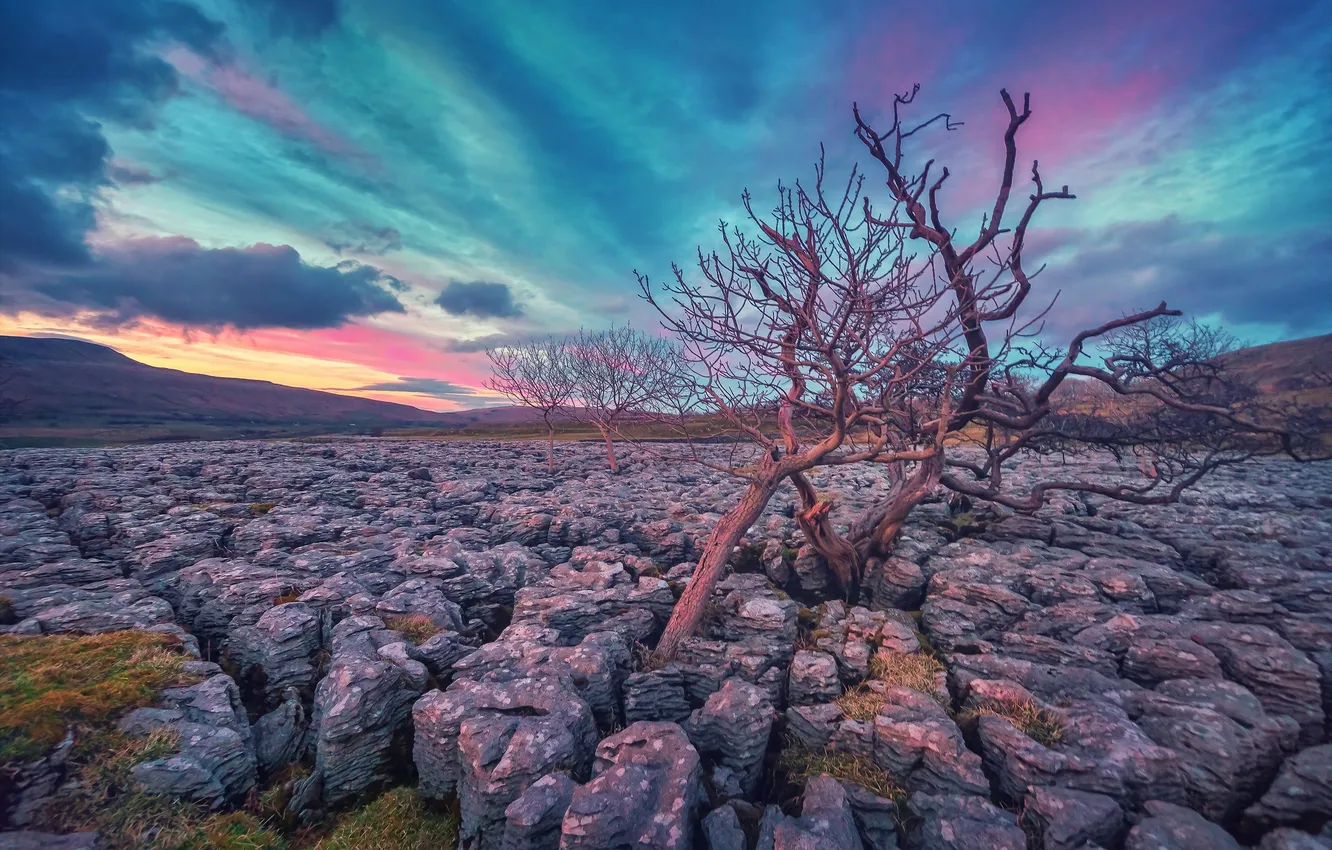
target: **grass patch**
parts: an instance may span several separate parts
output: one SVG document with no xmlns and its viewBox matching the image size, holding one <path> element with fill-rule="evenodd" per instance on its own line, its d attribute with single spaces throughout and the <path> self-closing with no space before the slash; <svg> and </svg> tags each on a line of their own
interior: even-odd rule
<svg viewBox="0 0 1332 850">
<path fill-rule="evenodd" d="M 245 811 L 209 816 L 199 825 L 192 836 L 170 850 L 270 850 L 287 850 L 289 845 L 282 835 L 265 825 L 263 821 Z"/>
<path fill-rule="evenodd" d="M 287 844 L 283 837 L 250 813 L 209 814 L 195 804 L 135 791 L 131 770 L 134 765 L 173 753 L 177 744 L 174 734 L 162 730 L 141 738 L 133 738 L 112 730 L 87 734 L 76 744 L 70 760 L 75 782 L 67 784 L 43 811 L 38 826 L 58 832 L 97 830 L 108 850 L 207 850 L 286 850 Z"/>
<path fill-rule="evenodd" d="M 976 708 L 965 711 L 959 719 L 962 723 L 971 722 L 982 716 L 1003 717 L 1033 740 L 1047 747 L 1057 746 L 1064 740 L 1065 726 L 1063 719 L 1053 711 L 1043 708 L 1033 701 L 1020 699 L 998 700 L 988 699 L 981 702 Z"/>
<path fill-rule="evenodd" d="M 860 721 L 872 721 L 886 703 L 886 699 L 884 695 L 871 689 L 864 685 L 859 685 L 838 697 L 834 702 L 848 719 Z"/>
<path fill-rule="evenodd" d="M 913 633 L 921 647 L 921 652 L 937 660 L 942 656 L 929 638 L 923 631 L 916 629 Z"/>
<path fill-rule="evenodd" d="M 421 644 L 442 631 L 428 616 L 419 614 L 408 614 L 387 617 L 384 622 L 388 628 L 402 634 L 414 644 Z"/>
<path fill-rule="evenodd" d="M 457 840 L 457 820 L 453 814 L 428 808 L 414 788 L 398 787 L 386 792 L 366 806 L 339 819 L 336 825 L 313 846 L 312 850 L 366 850 L 371 847 L 386 850 L 443 850 L 455 847 Z"/>
<path fill-rule="evenodd" d="M 661 658 L 653 648 L 636 641 L 632 649 L 633 665 L 634 672 L 647 672 L 659 670 L 666 666 L 668 662 Z"/>
<path fill-rule="evenodd" d="M 802 630 L 798 630 L 793 646 L 796 651 L 819 651 L 817 643 L 808 632 Z"/>
<path fill-rule="evenodd" d="M 963 538 L 977 536 L 985 532 L 990 523 L 990 517 L 980 515 L 971 511 L 965 511 L 948 517 L 940 523 L 941 529 L 947 539 L 954 542 Z"/>
<path fill-rule="evenodd" d="M 295 826 L 296 817 L 287 810 L 294 784 L 310 775 L 311 769 L 308 765 L 300 763 L 290 763 L 282 766 L 273 774 L 268 777 L 267 787 L 258 787 L 251 790 L 249 798 L 246 802 L 245 809 L 251 814 L 260 818 L 262 822 L 275 828 L 289 829 Z"/>
<path fill-rule="evenodd" d="M 720 623 L 725 613 L 724 607 L 716 600 L 711 598 L 706 601 L 698 625 L 695 630 L 695 635 L 702 637 L 711 637 L 713 627 Z"/>
<path fill-rule="evenodd" d="M 835 779 L 859 785 L 877 796 L 892 800 L 900 806 L 905 804 L 906 792 L 889 773 L 868 758 L 830 749 L 816 750 L 788 741 L 780 756 L 780 766 L 786 770 L 791 781 L 802 784 L 810 778 L 825 774 Z"/>
<path fill-rule="evenodd" d="M 947 707 L 946 697 L 937 691 L 936 676 L 946 668 L 932 656 L 921 653 L 877 652 L 870 660 L 869 669 L 871 678 L 895 687 L 899 686 L 909 688 L 931 696 Z"/>
<path fill-rule="evenodd" d="M 90 732 L 76 744 L 69 764 L 75 781 L 66 785 L 40 814 L 36 827 L 58 833 L 97 829 L 107 850 L 368 850 L 444 850 L 457 846 L 457 816 L 427 807 L 414 788 L 400 787 L 389 791 L 362 808 L 342 815 L 326 829 L 292 829 L 284 814 L 289 783 L 309 770 L 294 764 L 274 777 L 268 788 L 254 791 L 244 810 L 212 814 L 196 804 L 136 791 L 131 769 L 139 763 L 171 754 L 178 748 L 175 736 L 164 731 L 138 739 L 113 731 Z"/>
<path fill-rule="evenodd" d="M 818 613 L 813 609 L 803 606 L 799 606 L 797 614 L 797 634 L 794 649 L 811 651 L 815 650 L 817 646 L 812 634 L 818 625 L 819 619 Z"/>
<path fill-rule="evenodd" d="M 125 631 L 86 636 L 0 636 L 0 764 L 38 758 L 63 739 L 71 724 L 101 724 L 133 708 L 148 705 L 162 689 L 195 681 L 183 673 L 183 664 L 190 659 L 179 651 L 179 642 L 171 636 L 139 631 Z"/>
</svg>

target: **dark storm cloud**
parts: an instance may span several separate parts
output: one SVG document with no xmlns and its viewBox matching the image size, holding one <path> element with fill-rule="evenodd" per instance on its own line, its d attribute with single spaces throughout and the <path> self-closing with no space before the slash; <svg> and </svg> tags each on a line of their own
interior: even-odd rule
<svg viewBox="0 0 1332 850">
<path fill-rule="evenodd" d="M 1215 225 L 1170 217 L 1157 221 L 1123 223 L 1093 230 L 1063 232 L 1068 258 L 1052 265 L 1042 277 L 1041 284 L 1062 290 L 1050 327 L 1065 332 L 1093 326 L 1120 313 L 1157 305 L 1161 300 L 1194 316 L 1219 314 L 1225 323 L 1259 323 L 1286 324 L 1295 334 L 1316 333 L 1332 323 L 1332 233 L 1314 225 L 1270 235 L 1223 230 Z"/>
<path fill-rule="evenodd" d="M 418 377 L 400 377 L 396 381 L 379 383 L 360 387 L 357 391 L 372 392 L 396 392 L 422 394 L 444 399 L 455 400 L 473 399 L 476 395 L 475 389 L 439 379 Z"/>
<path fill-rule="evenodd" d="M 522 309 L 514 302 L 512 292 L 507 284 L 482 281 L 467 282 L 451 281 L 436 299 L 436 303 L 447 312 L 456 315 L 469 315 L 481 318 L 515 318 L 522 315 Z"/>
<path fill-rule="evenodd" d="M 254 245 L 248 248 L 205 249 L 191 239 L 178 237 L 129 241 L 100 256 L 84 269 L 30 276 L 23 281 L 25 290 L 66 306 L 98 312 L 105 324 L 122 324 L 148 316 L 183 325 L 208 328 L 231 326 L 241 330 L 270 327 L 309 329 L 338 326 L 353 317 L 404 311 L 394 292 L 401 284 L 373 267 L 352 262 L 341 263 L 336 268 L 307 265 L 291 246 Z M 6 296 L 4 304 L 11 310 L 25 306 L 22 297 Z"/>
<path fill-rule="evenodd" d="M 331 229 L 323 238 L 325 243 L 339 254 L 348 253 L 382 256 L 392 251 L 401 250 L 402 245 L 401 233 L 394 227 L 377 227 L 367 222 L 349 221 L 340 224 Z"/>
<path fill-rule="evenodd" d="M 196 7 L 166 0 L 63 0 L 59 3 L 6 0 L 0 3 L 0 271 L 11 271 L 21 264 L 70 265 L 90 262 L 84 236 L 95 224 L 91 196 L 108 182 L 107 163 L 110 152 L 99 122 L 109 121 L 141 126 L 150 125 L 153 107 L 177 91 L 178 79 L 170 64 L 142 47 L 145 43 L 169 40 L 186 44 L 200 53 L 209 53 L 221 34 L 221 25 L 205 17 Z"/>
</svg>

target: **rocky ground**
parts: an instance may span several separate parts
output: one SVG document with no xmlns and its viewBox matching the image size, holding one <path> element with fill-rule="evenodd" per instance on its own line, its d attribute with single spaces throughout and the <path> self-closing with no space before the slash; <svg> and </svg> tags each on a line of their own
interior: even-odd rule
<svg viewBox="0 0 1332 850">
<path fill-rule="evenodd" d="M 699 635 L 665 668 L 644 663 L 711 525 L 739 493 L 740 483 L 677 462 L 631 459 L 612 477 L 594 445 L 561 445 L 559 469 L 548 477 L 541 445 L 353 440 L 321 444 L 238 442 L 0 453 L 0 611 L 10 634 L 91 633 L 133 628 L 172 632 L 198 651 L 201 684 L 172 690 L 120 721 L 130 735 L 176 731 L 181 751 L 135 766 L 142 787 L 225 809 L 299 761 L 313 768 L 290 787 L 290 813 L 311 822 L 391 784 L 414 783 L 427 800 L 457 801 L 466 848 L 1014 848 L 1332 848 L 1332 466 L 1256 463 L 1215 476 L 1176 506 L 1141 508 L 1095 499 L 1061 499 L 1034 517 L 996 515 L 981 505 L 955 516 L 941 499 L 917 510 L 894 558 L 873 567 L 857 605 L 825 601 L 829 579 L 791 519 L 793 491 L 778 497 L 735 557 Z M 19 830 L 62 780 L 59 752 L 23 768 L 3 799 L 0 823 Z M 818 485 L 851 509 L 885 487 L 877 470 L 857 468 L 823 476 Z M 1112 462 L 1072 461 L 1093 477 L 1113 473 Z"/>
</svg>

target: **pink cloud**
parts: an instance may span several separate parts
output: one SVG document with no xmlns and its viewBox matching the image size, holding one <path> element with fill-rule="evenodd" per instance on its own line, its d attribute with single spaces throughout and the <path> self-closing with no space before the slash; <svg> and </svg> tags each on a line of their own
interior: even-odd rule
<svg viewBox="0 0 1332 850">
<path fill-rule="evenodd" d="M 354 363 L 379 371 L 405 377 L 436 378 L 467 386 L 478 386 L 490 372 L 484 354 L 446 352 L 443 347 L 422 339 L 393 331 L 349 323 L 340 327 L 311 331 L 263 330 L 245 334 L 252 345 L 260 349 Z"/>
<path fill-rule="evenodd" d="M 214 91 L 235 110 L 270 126 L 289 137 L 310 142 L 331 154 L 366 160 L 370 157 L 350 141 L 321 125 L 288 95 L 272 83 L 245 70 L 233 62 L 212 62 L 186 48 L 178 47 L 167 51 L 166 58 L 182 75 Z"/>
<path fill-rule="evenodd" d="M 868 118 L 885 130 L 893 95 L 920 81 L 922 89 L 913 118 L 946 111 L 967 124 L 945 141 L 938 132 L 912 150 L 919 157 L 938 156 L 954 175 L 947 197 L 951 209 L 968 208 L 992 198 L 1002 160 L 1002 133 L 1008 119 L 997 92 L 1006 87 L 1020 106 L 1023 92 L 1031 91 L 1033 115 L 1019 134 L 1020 185 L 1025 196 L 1032 159 L 1040 159 L 1047 185 L 1069 183 L 1073 192 L 1089 189 L 1070 168 L 1129 134 L 1140 137 L 1155 115 L 1203 92 L 1244 63 L 1244 52 L 1257 48 L 1256 31 L 1273 25 L 1256 6 L 1221 16 L 1204 0 L 1129 0 L 1113 4 L 1082 4 L 1036 0 L 1015 6 L 942 0 L 933 4 L 894 5 L 877 19 L 867 21 L 857 46 L 848 52 L 843 88 L 859 100 Z"/>
</svg>

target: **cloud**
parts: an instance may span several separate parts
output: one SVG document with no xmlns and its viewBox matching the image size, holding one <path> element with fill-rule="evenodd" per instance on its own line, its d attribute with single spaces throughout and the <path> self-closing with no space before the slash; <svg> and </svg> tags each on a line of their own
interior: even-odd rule
<svg viewBox="0 0 1332 850">
<path fill-rule="evenodd" d="M 303 107 L 271 81 L 263 79 L 240 66 L 232 59 L 214 61 L 186 48 L 177 48 L 167 52 L 167 58 L 177 71 L 213 91 L 237 112 L 264 123 L 291 139 L 312 143 L 327 153 L 368 161 L 366 154 L 345 138 L 320 124 Z"/>
<path fill-rule="evenodd" d="M 341 0 L 242 0 L 242 4 L 266 15 L 274 33 L 299 37 L 309 37 L 318 36 L 339 21 L 341 14 Z"/>
<path fill-rule="evenodd" d="M 327 245 L 340 255 L 344 253 L 382 256 L 390 252 L 402 249 L 402 239 L 399 231 L 392 227 L 378 227 L 362 221 L 347 221 L 335 226 L 322 238 Z"/>
<path fill-rule="evenodd" d="M 70 0 L 59 3 L 0 3 L 0 177 L 0 272 L 28 264 L 78 265 L 91 261 L 84 236 L 95 224 L 93 197 L 108 181 L 107 162 L 111 152 L 102 131 L 101 121 L 144 127 L 151 123 L 154 107 L 177 92 L 178 79 L 171 65 L 140 46 L 152 41 L 172 40 L 208 56 L 222 34 L 222 27 L 194 7 L 169 0 L 127 0 L 113 4 L 98 0 Z"/>
<path fill-rule="evenodd" d="M 112 160 L 107 166 L 106 173 L 109 180 L 120 186 L 127 186 L 148 185 L 160 182 L 167 178 L 158 175 L 146 168 L 124 161 Z"/>
<path fill-rule="evenodd" d="M 475 389 L 440 379 L 417 377 L 400 377 L 395 381 L 372 384 L 358 388 L 359 392 L 396 392 L 426 395 L 438 398 L 452 400 L 474 400 L 478 394 Z"/>
<path fill-rule="evenodd" d="M 1332 303 L 1326 298 L 1332 278 L 1332 233 L 1316 224 L 1272 235 L 1229 231 L 1213 224 L 1185 221 L 1172 216 L 1156 221 L 1127 222 L 1102 228 L 1062 231 L 1063 243 L 1058 259 L 1038 279 L 1037 287 L 1062 290 L 1049 327 L 1062 333 L 1093 326 L 1123 313 L 1165 302 L 1194 316 L 1219 314 L 1224 324 L 1261 323 L 1283 325 L 1296 334 L 1318 333 L 1332 324 Z"/>
<path fill-rule="evenodd" d="M 103 324 L 123 324 L 148 316 L 190 327 L 246 329 L 280 327 L 303 329 L 337 327 L 351 318 L 405 310 L 395 294 L 403 284 L 373 267 L 349 261 L 330 267 L 308 265 L 292 247 L 259 244 L 246 248 L 205 249 L 189 238 L 141 238 L 107 247 L 87 268 L 31 274 L 17 280 L 10 278 L 4 305 L 11 312 L 25 307 L 49 313 L 60 308 L 89 310 L 100 314 Z"/>
<path fill-rule="evenodd" d="M 522 310 L 514 301 L 509 285 L 502 283 L 479 281 L 468 282 L 450 281 L 434 302 L 447 312 L 456 315 L 470 315 L 481 318 L 515 318 L 522 315 Z"/>
<path fill-rule="evenodd" d="M 466 340 L 454 339 L 445 340 L 442 344 L 443 350 L 452 353 L 477 353 L 489 350 L 512 346 L 518 346 L 540 338 L 545 338 L 552 335 L 548 334 L 525 332 L 511 332 L 490 334 L 484 336 Z"/>
</svg>

